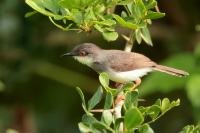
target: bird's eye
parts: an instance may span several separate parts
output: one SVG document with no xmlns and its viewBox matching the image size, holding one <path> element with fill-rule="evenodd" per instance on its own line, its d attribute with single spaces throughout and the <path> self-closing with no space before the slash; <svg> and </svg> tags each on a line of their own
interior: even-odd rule
<svg viewBox="0 0 200 133">
<path fill-rule="evenodd" d="M 86 56 L 88 54 L 84 51 L 80 51 L 80 56 Z"/>
</svg>

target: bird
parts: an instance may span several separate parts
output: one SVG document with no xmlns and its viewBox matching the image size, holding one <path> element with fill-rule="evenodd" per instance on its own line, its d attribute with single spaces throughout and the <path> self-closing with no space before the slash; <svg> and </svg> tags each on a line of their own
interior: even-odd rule
<svg viewBox="0 0 200 133">
<path fill-rule="evenodd" d="M 128 52 L 120 50 L 113 50 L 115 49 L 107 50 L 103 49 L 92 43 L 84 43 L 79 45 L 78 45 L 71 50 L 72 51 L 64 54 L 62 55 L 65 56 L 71 56 L 76 60 L 81 63 L 91 68 L 99 74 L 103 72 L 107 73 L 109 77 L 109 79 L 117 83 L 124 84 L 130 82 L 135 82 L 136 86 L 137 86 L 141 84 L 141 78 L 149 73 L 149 72 L 156 71 L 169 74 L 175 76 L 179 77 L 183 77 L 189 75 L 189 73 L 185 71 L 166 66 L 160 65 L 150 59 L 144 55 L 139 53 L 133 52 Z"/>
</svg>

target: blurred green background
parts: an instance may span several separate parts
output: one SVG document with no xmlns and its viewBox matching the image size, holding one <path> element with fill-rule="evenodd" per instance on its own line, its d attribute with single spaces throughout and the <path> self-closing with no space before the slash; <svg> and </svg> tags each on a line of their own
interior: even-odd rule
<svg viewBox="0 0 200 133">
<path fill-rule="evenodd" d="M 32 10 L 23 1 L 11 0 L 1 0 L 0 3 L 0 133 L 4 133 L 8 129 L 15 129 L 20 133 L 74 133 L 79 132 L 77 124 L 81 119 L 83 112 L 80 99 L 75 89 L 76 85 L 82 88 L 89 98 L 98 86 L 98 75 L 90 69 L 78 63 L 71 58 L 60 58 L 60 55 L 70 50 L 76 45 L 86 42 L 93 42 L 106 49 L 124 49 L 125 40 L 121 37 L 115 42 L 105 42 L 99 33 L 95 33 L 88 34 L 62 31 L 53 26 L 49 21 L 47 17 L 37 14 L 29 18 L 24 17 L 25 13 Z M 200 120 L 200 31 L 200 7 L 199 9 L 200 1 L 196 0 L 185 1 L 177 0 L 170 1 L 162 0 L 158 0 L 160 10 L 166 13 L 166 17 L 154 22 L 150 29 L 154 45 L 154 48 L 144 44 L 138 45 L 134 44 L 134 51 L 142 53 L 146 55 L 156 62 L 188 71 L 191 75 L 183 79 L 159 73 L 153 73 L 145 77 L 142 84 L 139 88 L 141 92 L 141 97 L 147 100 L 141 104 L 151 105 L 157 98 L 169 97 L 172 100 L 180 98 L 181 102 L 180 106 L 172 110 L 155 123 L 151 125 L 156 133 L 176 133 L 182 129 L 185 125 L 192 124 L 197 124 Z M 119 33 L 128 34 L 128 31 L 118 28 Z"/>
</svg>

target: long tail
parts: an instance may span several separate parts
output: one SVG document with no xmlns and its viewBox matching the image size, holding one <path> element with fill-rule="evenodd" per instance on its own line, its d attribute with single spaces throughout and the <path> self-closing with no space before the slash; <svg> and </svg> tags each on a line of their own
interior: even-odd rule
<svg viewBox="0 0 200 133">
<path fill-rule="evenodd" d="M 177 69 L 165 66 L 160 65 L 156 65 L 154 68 L 154 70 L 166 73 L 172 75 L 176 76 L 181 77 L 189 75 L 189 73 L 182 70 Z"/>
</svg>

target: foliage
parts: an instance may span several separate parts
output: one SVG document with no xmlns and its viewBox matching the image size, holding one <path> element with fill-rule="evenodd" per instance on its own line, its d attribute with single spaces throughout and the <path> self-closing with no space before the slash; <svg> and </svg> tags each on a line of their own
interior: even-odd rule
<svg viewBox="0 0 200 133">
<path fill-rule="evenodd" d="M 75 30 L 79 31 L 90 32 L 95 29 L 102 34 L 105 39 L 109 41 L 113 41 L 118 38 L 118 34 L 115 29 L 116 24 L 119 23 L 123 27 L 127 28 L 135 32 L 132 37 L 136 38 L 137 42 L 140 44 L 143 39 L 147 44 L 152 45 L 152 43 L 148 28 L 147 28 L 150 23 L 151 25 L 151 20 L 161 18 L 166 14 L 153 10 L 157 6 L 157 2 L 154 0 L 133 0 L 135 1 L 129 0 L 69 0 L 42 0 L 44 1 L 38 0 L 26 0 L 26 3 L 36 11 L 26 13 L 26 18 L 38 12 L 44 15 L 49 17 L 50 21 L 57 27 L 61 29 L 66 31 L 71 30 Z M 121 16 L 114 13 L 115 6 L 123 6 L 126 10 L 121 12 Z"/>
<path fill-rule="evenodd" d="M 182 131 L 179 133 L 200 133 L 200 125 L 195 126 L 193 125 L 189 125 L 185 127 L 184 127 Z"/>
<path fill-rule="evenodd" d="M 70 30 L 89 32 L 95 30 L 101 33 L 105 40 L 110 41 L 116 40 L 119 36 L 115 29 L 117 24 L 131 31 L 130 38 L 125 39 L 132 44 L 135 39 L 139 44 L 143 41 L 149 45 L 153 45 L 148 28 L 152 20 L 163 17 L 165 14 L 159 12 L 156 0 L 84 0 L 46 0 L 42 1 L 38 0 L 26 0 L 27 4 L 32 7 L 35 11 L 26 14 L 26 18 L 38 12 L 49 17 L 49 20 L 57 27 L 66 31 Z M 180 101 L 179 100 L 170 102 L 168 98 L 159 99 L 151 106 L 142 106 L 138 103 L 139 91 L 130 91 L 134 83 L 129 83 L 124 85 L 121 90 L 109 87 L 109 79 L 107 73 L 102 73 L 99 78 L 101 85 L 92 97 L 88 102 L 85 101 L 85 97 L 80 88 L 77 88 L 82 100 L 82 106 L 85 112 L 82 118 L 82 122 L 79 123 L 79 128 L 81 132 L 119 132 L 120 123 L 125 123 L 125 132 L 136 132 L 142 133 L 153 132 L 153 129 L 151 129 L 150 124 L 159 118 L 172 108 L 179 105 Z M 196 95 L 198 91 L 197 86 L 197 82 L 199 82 L 199 74 L 189 80 L 173 80 L 173 78 L 159 77 L 164 83 L 159 85 L 164 88 L 163 91 L 167 91 L 171 86 L 180 87 L 186 84 L 193 92 L 187 94 L 188 96 L 195 105 L 199 106 L 198 96 Z M 123 106 L 123 113 L 121 118 L 115 118 L 111 107 L 115 103 L 114 99 L 121 93 L 125 93 L 125 102 Z M 177 55 L 175 59 L 173 57 L 171 62 L 173 63 L 173 59 L 182 65 L 189 62 L 191 66 L 191 70 L 195 69 L 194 62 L 195 62 L 193 58 L 190 54 L 185 53 L 184 55 Z M 103 106 L 101 119 L 94 118 L 94 109 L 102 100 L 104 93 L 106 96 L 104 106 Z M 118 15 L 114 11 L 116 7 L 123 7 L 123 9 Z M 149 87 L 155 88 L 154 84 L 149 81 Z M 159 76 L 156 77 L 151 79 L 155 81 Z M 197 49 L 197 55 L 199 52 Z M 185 58 L 179 61 L 183 57 Z"/>
<path fill-rule="evenodd" d="M 169 79 L 168 75 L 160 75 L 157 73 L 152 73 L 154 74 L 148 76 L 147 78 L 140 87 L 146 89 L 140 89 L 141 91 L 141 95 L 148 95 L 156 92 L 160 92 L 165 93 L 176 90 L 176 89 L 185 88 L 188 98 L 192 104 L 194 108 L 194 110 L 199 111 L 200 105 L 199 99 L 200 89 L 199 82 L 200 84 L 200 66 L 199 62 L 200 56 L 200 44 L 197 44 L 197 45 L 194 52 L 192 53 L 183 53 L 173 55 L 162 63 L 168 66 L 173 66 L 179 68 L 179 67 L 184 69 L 190 73 L 190 76 L 183 78 L 176 79 L 178 78 L 176 77 L 170 77 Z M 198 112 L 195 117 L 197 121 L 200 121 L 200 115 Z M 152 84 L 153 82 L 157 82 L 159 79 L 160 84 Z"/>
<path fill-rule="evenodd" d="M 179 99 L 175 101 L 170 102 L 168 98 L 160 99 L 157 100 L 153 105 L 149 106 L 142 106 L 138 103 L 139 97 L 138 99 L 139 94 L 137 90 L 133 91 L 131 89 L 134 85 L 129 83 L 122 87 L 122 90 L 118 91 L 117 93 L 123 92 L 125 95 L 125 103 L 123 107 L 124 111 L 124 115 L 120 118 L 116 118 L 113 111 L 112 110 L 112 105 L 114 104 L 113 99 L 115 99 L 116 95 L 112 93 L 112 90 L 108 90 L 107 87 L 109 86 L 109 82 L 107 82 L 109 76 L 105 73 L 101 73 L 99 77 L 100 80 L 101 78 L 101 85 L 94 94 L 90 100 L 86 103 L 83 93 L 80 88 L 77 88 L 77 89 L 82 100 L 82 106 L 85 112 L 85 113 L 82 118 L 82 120 L 79 124 L 79 127 L 80 131 L 85 133 L 88 132 L 114 132 L 118 132 L 120 122 L 124 122 L 125 126 L 125 132 L 133 132 L 137 131 L 140 133 L 153 133 L 153 129 L 151 129 L 150 124 L 154 122 L 163 115 L 174 107 L 179 106 L 180 103 Z M 99 120 L 96 118 L 94 113 L 95 109 L 94 109 L 100 101 L 103 101 L 103 95 L 105 95 L 106 96 L 104 102 L 104 104 L 101 110 L 101 117 Z"/>
</svg>

